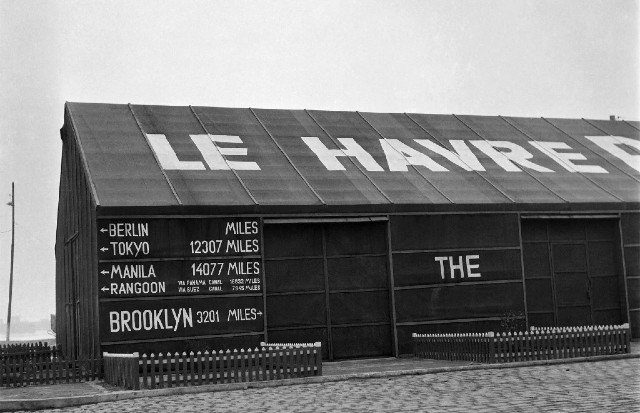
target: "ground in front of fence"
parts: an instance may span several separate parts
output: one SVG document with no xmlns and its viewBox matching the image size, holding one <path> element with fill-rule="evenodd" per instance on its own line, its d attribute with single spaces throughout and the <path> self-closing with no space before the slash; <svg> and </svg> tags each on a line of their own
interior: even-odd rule
<svg viewBox="0 0 640 413">
<path fill-rule="evenodd" d="M 390 358 L 364 359 L 328 362 L 323 362 L 323 376 L 345 375 L 363 373 L 382 373 L 390 371 L 429 369 L 474 364 L 478 364 L 466 361 L 454 361 L 409 358 Z M 10 388 L 0 388 L 0 400 L 27 400 L 46 399 L 62 397 L 86 396 L 104 394 L 123 390 L 117 387 L 106 385 L 100 381 L 96 382 L 88 382 L 52 385 L 44 385 Z M 633 342 L 631 346 L 631 353 L 640 354 L 640 342 Z"/>
<path fill-rule="evenodd" d="M 379 373 L 393 371 L 416 370 L 468 365 L 477 363 L 466 361 L 455 361 L 424 359 L 417 359 L 412 357 L 394 358 L 388 358 L 363 359 L 327 362 L 323 362 L 323 376 L 365 373 Z"/>
<path fill-rule="evenodd" d="M 41 399 L 62 398 L 107 394 L 114 391 L 121 391 L 121 389 L 114 386 L 105 385 L 100 381 L 90 382 L 68 383 L 52 385 L 38 385 L 23 387 L 0 388 L 0 400 L 34 400 Z"/>
<path fill-rule="evenodd" d="M 365 373 L 382 373 L 390 371 L 413 370 L 437 368 L 473 364 L 465 361 L 452 361 L 417 359 L 409 358 L 384 358 L 351 360 L 328 362 L 323 362 L 323 376 L 332 376 Z M 9 388 L 0 388 L 0 400 L 27 400 L 106 394 L 117 391 L 124 391 L 120 387 L 108 385 L 101 381 L 88 382 L 52 385 L 44 385 Z"/>
</svg>

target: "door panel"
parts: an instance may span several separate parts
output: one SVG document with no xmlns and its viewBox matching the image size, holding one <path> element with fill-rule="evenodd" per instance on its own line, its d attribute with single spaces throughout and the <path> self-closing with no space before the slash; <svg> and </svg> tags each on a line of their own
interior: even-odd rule
<svg viewBox="0 0 640 413">
<path fill-rule="evenodd" d="M 552 243 L 552 251 L 553 269 L 554 273 L 567 272 L 587 272 L 586 244 L 558 244 Z"/>
<path fill-rule="evenodd" d="M 293 259 L 287 260 L 267 261 L 265 265 L 265 271 L 269 276 L 269 293 L 293 292 L 312 291 L 325 290 L 325 285 L 323 263 L 323 258 L 307 258 L 305 259 Z"/>
<path fill-rule="evenodd" d="M 357 292 L 335 293 L 330 293 L 331 322 L 332 326 L 344 324 L 371 323 L 388 322 L 390 318 L 388 296 L 388 291 L 374 291 L 370 292 Z"/>
<path fill-rule="evenodd" d="M 580 273 L 555 273 L 556 299 L 556 303 L 558 307 L 563 306 L 570 306 L 591 305 L 590 283 L 587 273 L 584 272 Z"/>
<path fill-rule="evenodd" d="M 391 328 L 389 323 L 382 325 L 370 325 L 354 327 L 333 327 L 332 334 L 334 354 L 334 359 L 340 359 L 358 357 L 371 357 L 385 355 L 390 355 L 392 352 L 391 339 Z"/>
<path fill-rule="evenodd" d="M 619 249 L 618 228 L 616 220 L 576 220 L 553 219 L 549 220 L 522 220 L 523 258 L 525 274 L 525 282 L 530 325 L 543 326 L 557 325 L 561 326 L 599 324 L 619 324 L 623 322 L 622 306 L 624 302 L 620 297 L 625 293 L 621 283 L 621 255 Z"/>
<path fill-rule="evenodd" d="M 288 327 L 311 326 L 324 325 L 326 321 L 326 314 L 325 297 L 324 293 L 306 293 L 304 294 L 297 294 L 277 295 L 267 296 L 267 318 L 269 327 Z"/>
<path fill-rule="evenodd" d="M 551 246 L 556 298 L 558 324 L 562 326 L 579 325 L 592 325 L 590 281 L 587 269 L 587 261 L 586 244 L 558 244 L 552 243 Z"/>
<path fill-rule="evenodd" d="M 593 304 L 594 310 L 608 310 L 614 308 L 620 308 L 620 292 L 619 290 L 616 276 L 608 276 L 606 277 L 592 277 L 592 284 L 594 293 L 593 296 Z"/>
<path fill-rule="evenodd" d="M 387 260 L 387 256 L 353 256 L 355 257 L 333 258 L 327 258 L 329 285 L 330 291 L 341 290 L 364 289 L 378 288 L 386 290 L 388 285 L 388 273 L 386 264 Z"/>
<path fill-rule="evenodd" d="M 590 306 L 573 306 L 569 307 L 558 307 L 558 311 L 557 315 L 558 321 L 558 326 L 574 326 L 591 325 L 591 310 Z"/>
<path fill-rule="evenodd" d="M 265 227 L 265 289 L 267 297 L 267 334 L 271 342 L 323 341 L 323 357 L 330 360 L 343 358 L 392 355 L 391 314 L 388 281 L 389 273 L 386 223 L 370 223 L 357 223 L 272 224 Z"/>
</svg>

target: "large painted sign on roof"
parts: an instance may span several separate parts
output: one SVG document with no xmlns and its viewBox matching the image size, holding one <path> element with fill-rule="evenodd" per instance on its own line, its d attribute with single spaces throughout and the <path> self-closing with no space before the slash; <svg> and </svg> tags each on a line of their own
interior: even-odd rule
<svg viewBox="0 0 640 413">
<path fill-rule="evenodd" d="M 537 204 L 636 203 L 640 201 L 640 126 L 638 122 L 590 120 L 375 113 L 148 106 L 67 103 L 67 118 L 77 136 L 99 206 L 312 206 L 325 207 L 353 205 L 368 206 Z"/>
</svg>

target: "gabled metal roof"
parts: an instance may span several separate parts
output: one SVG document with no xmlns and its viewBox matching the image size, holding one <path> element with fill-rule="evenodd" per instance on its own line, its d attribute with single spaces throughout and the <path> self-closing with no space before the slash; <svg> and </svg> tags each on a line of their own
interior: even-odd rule
<svg viewBox="0 0 640 413">
<path fill-rule="evenodd" d="M 590 120 L 440 115 L 160 106 L 115 104 L 67 103 L 64 132 L 78 144 L 94 193 L 96 204 L 101 207 L 199 207 L 252 211 L 356 211 L 446 210 L 464 206 L 468 209 L 515 209 L 519 206 L 541 205 L 565 210 L 588 205 L 637 205 L 640 200 L 640 127 L 637 122 Z"/>
</svg>

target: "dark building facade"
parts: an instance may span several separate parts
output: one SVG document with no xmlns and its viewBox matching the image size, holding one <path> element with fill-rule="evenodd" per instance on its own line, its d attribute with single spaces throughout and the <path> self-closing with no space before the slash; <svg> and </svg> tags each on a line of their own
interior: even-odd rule
<svg viewBox="0 0 640 413">
<path fill-rule="evenodd" d="M 103 351 L 146 352 L 255 347 L 260 342 L 322 342 L 325 359 L 409 354 L 412 332 L 497 331 L 505 317 L 516 316 L 530 327 L 630 323 L 634 337 L 640 336 L 640 123 L 623 121 L 465 116 L 67 103 L 62 131 L 63 146 L 56 250 L 57 340 L 70 355 L 94 355 Z"/>
</svg>

